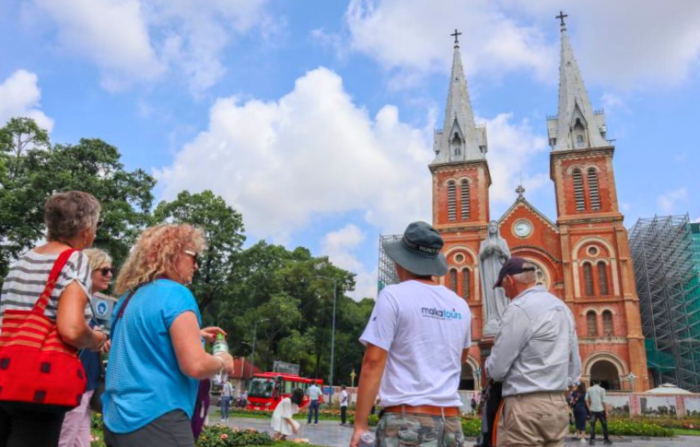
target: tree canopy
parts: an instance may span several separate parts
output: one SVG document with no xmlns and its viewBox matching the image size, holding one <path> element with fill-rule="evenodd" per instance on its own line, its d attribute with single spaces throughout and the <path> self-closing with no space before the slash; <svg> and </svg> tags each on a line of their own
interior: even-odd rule
<svg viewBox="0 0 700 447">
<path fill-rule="evenodd" d="M 245 248 L 243 216 L 210 190 L 197 193 L 183 191 L 170 201 L 162 201 L 153 209 L 155 179 L 141 169 L 127 170 L 121 162 L 121 154 L 117 148 L 101 140 L 84 138 L 76 144 L 51 144 L 48 133 L 29 118 L 12 118 L 0 131 L 0 286 L 12 261 L 44 238 L 43 207 L 45 200 L 55 191 L 80 190 L 90 192 L 101 202 L 103 223 L 94 244 L 111 254 L 118 269 L 136 238 L 146 226 L 166 222 L 190 223 L 203 229 L 208 244 L 191 287 L 200 307 L 205 325 L 219 325 L 229 333 L 229 345 L 233 355 L 251 357 L 251 346 L 255 340 L 255 364 L 262 369 L 270 369 L 275 359 L 300 364 L 302 375 L 329 380 L 334 298 L 336 307 L 334 383 L 349 383 L 349 374 L 354 369 L 359 372 L 364 349 L 357 341 L 371 313 L 375 301 L 368 299 L 357 302 L 345 295 L 355 287 L 354 274 L 334 266 L 326 257 L 316 257 L 305 247 L 290 249 L 261 240 Z"/>
</svg>

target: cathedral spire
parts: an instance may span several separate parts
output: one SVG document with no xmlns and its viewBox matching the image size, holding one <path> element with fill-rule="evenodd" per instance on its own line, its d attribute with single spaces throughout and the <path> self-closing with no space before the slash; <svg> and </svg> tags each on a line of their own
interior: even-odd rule
<svg viewBox="0 0 700 447">
<path fill-rule="evenodd" d="M 440 164 L 454 162 L 460 162 L 484 159 L 487 148 L 485 128 L 478 128 L 475 123 L 462 63 L 458 38 L 462 34 L 456 30 L 452 35 L 455 40 L 450 84 L 445 112 L 443 128 L 435 131 L 434 140 L 434 149 L 436 157 L 432 164 Z"/>
<path fill-rule="evenodd" d="M 570 43 L 564 18 L 569 17 L 562 12 L 556 18 L 560 20 L 561 48 L 558 116 L 548 117 L 548 129 L 550 145 L 554 151 L 579 149 L 610 146 L 606 141 L 606 132 L 605 117 L 602 111 L 593 110 L 578 66 Z"/>
</svg>

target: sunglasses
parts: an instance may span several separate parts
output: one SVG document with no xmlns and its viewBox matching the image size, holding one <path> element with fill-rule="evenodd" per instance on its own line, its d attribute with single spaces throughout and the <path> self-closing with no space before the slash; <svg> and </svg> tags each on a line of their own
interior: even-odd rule
<svg viewBox="0 0 700 447">
<path fill-rule="evenodd" d="M 192 257 L 195 264 L 198 264 L 199 256 L 200 255 L 196 252 L 190 250 L 186 250 L 183 252 L 187 255 Z"/>
<path fill-rule="evenodd" d="M 115 271 L 113 267 L 104 267 L 94 270 L 100 272 L 102 276 L 107 276 L 110 274 L 114 275 Z"/>
</svg>

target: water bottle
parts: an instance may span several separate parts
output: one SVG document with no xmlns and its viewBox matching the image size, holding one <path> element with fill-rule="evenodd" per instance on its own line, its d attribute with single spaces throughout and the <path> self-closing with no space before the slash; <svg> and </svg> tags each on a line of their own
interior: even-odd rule
<svg viewBox="0 0 700 447">
<path fill-rule="evenodd" d="M 215 355 L 222 353 L 229 353 L 229 348 L 225 338 L 223 334 L 217 334 L 212 349 L 212 354 Z"/>
<path fill-rule="evenodd" d="M 374 447 L 375 443 L 375 435 L 372 431 L 367 431 L 362 434 L 360 440 L 360 444 L 359 442 L 360 447 Z"/>
</svg>

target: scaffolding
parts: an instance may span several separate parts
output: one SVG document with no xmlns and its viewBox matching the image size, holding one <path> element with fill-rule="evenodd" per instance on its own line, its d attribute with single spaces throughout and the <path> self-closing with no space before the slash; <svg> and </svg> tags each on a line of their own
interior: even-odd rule
<svg viewBox="0 0 700 447">
<path fill-rule="evenodd" d="M 639 219 L 630 232 L 630 245 L 639 300 L 649 368 L 657 385 L 669 382 L 689 391 L 700 392 L 700 283 L 696 270 L 697 256 L 693 246 L 689 217 L 685 215 Z"/>
<path fill-rule="evenodd" d="M 389 285 L 398 284 L 399 280 L 393 260 L 388 256 L 383 247 L 384 243 L 396 241 L 401 239 L 403 235 L 380 235 L 379 242 L 378 282 L 378 293 L 385 287 Z"/>
</svg>

